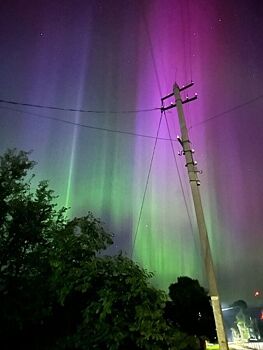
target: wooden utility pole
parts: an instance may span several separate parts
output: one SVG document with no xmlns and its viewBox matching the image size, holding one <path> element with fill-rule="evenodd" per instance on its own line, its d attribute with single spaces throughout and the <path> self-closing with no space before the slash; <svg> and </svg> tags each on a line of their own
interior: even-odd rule
<svg viewBox="0 0 263 350">
<path fill-rule="evenodd" d="M 205 269 L 209 286 L 209 292 L 211 299 L 217 334 L 219 346 L 219 350 L 228 350 L 228 344 L 224 327 L 223 318 L 215 273 L 213 263 L 210 245 L 209 243 L 205 220 L 199 188 L 200 182 L 198 178 L 198 174 L 197 163 L 194 161 L 193 156 L 194 151 L 191 147 L 191 143 L 189 137 L 182 105 L 197 98 L 195 97 L 182 101 L 180 91 L 184 90 L 193 85 L 193 83 L 190 84 L 181 88 L 175 83 L 173 89 L 173 93 L 163 98 L 162 99 L 162 104 L 165 99 L 172 96 L 175 96 L 175 103 L 168 107 L 161 106 L 163 111 L 175 107 L 177 108 L 178 115 L 181 132 L 181 136 L 178 140 L 183 148 L 182 153 L 185 157 L 187 170 L 190 183 L 198 227 L 202 253 L 203 256 Z"/>
</svg>

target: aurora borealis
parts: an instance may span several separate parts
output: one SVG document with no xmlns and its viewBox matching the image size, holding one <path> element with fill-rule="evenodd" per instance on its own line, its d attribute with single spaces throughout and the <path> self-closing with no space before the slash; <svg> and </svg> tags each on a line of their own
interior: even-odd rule
<svg viewBox="0 0 263 350">
<path fill-rule="evenodd" d="M 206 286 L 200 254 L 199 241 L 183 157 L 177 155 L 181 145 L 176 141 L 172 142 L 175 152 L 174 156 L 165 119 L 162 117 L 159 139 L 155 139 L 161 115 L 160 110 L 125 113 L 131 111 L 159 108 L 161 97 L 171 92 L 175 80 L 180 86 L 194 80 L 195 86 L 187 91 L 190 97 L 197 91 L 198 99 L 184 106 L 198 167 L 204 172 L 200 177 L 204 209 L 219 285 L 222 302 L 231 302 L 240 298 L 254 304 L 254 290 L 263 290 L 262 259 L 263 236 L 262 232 L 263 192 L 262 186 L 263 170 L 261 150 L 263 130 L 263 69 L 263 2 L 259 0 L 224 1 L 216 0 L 107 0 L 53 0 L 10 0 L 0 4 L 0 56 L 1 86 L 0 99 L 45 106 L 101 111 L 106 113 L 87 113 L 37 108 L 0 103 L 0 153 L 10 148 L 33 150 L 32 158 L 38 162 L 36 169 L 37 179 L 49 179 L 51 186 L 59 196 L 59 205 L 70 206 L 69 216 L 83 215 L 89 210 L 102 219 L 108 229 L 115 233 L 115 245 L 110 251 L 122 250 L 145 267 L 154 272 L 157 285 L 164 289 L 181 274 L 196 278 Z M 166 113 L 172 140 L 179 132 L 176 110 L 172 109 Z M 155 141 L 156 145 L 150 174 L 149 172 Z"/>
</svg>

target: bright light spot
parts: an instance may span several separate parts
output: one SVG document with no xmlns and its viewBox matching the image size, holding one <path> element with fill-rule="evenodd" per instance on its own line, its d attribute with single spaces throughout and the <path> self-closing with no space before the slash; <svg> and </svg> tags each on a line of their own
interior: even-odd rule
<svg viewBox="0 0 263 350">
<path fill-rule="evenodd" d="M 256 291 L 254 295 L 256 297 L 260 296 L 260 292 L 258 291 Z"/>
<path fill-rule="evenodd" d="M 226 307 L 222 308 L 222 311 L 225 311 L 234 309 L 234 307 Z"/>
</svg>

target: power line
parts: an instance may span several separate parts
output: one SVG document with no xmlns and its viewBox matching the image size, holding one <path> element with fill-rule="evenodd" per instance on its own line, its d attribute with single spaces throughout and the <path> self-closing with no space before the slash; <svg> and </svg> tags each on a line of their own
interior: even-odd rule
<svg viewBox="0 0 263 350">
<path fill-rule="evenodd" d="M 33 104 L 21 102 L 16 102 L 18 101 L 0 99 L 0 103 L 4 103 L 14 105 L 20 106 L 37 108 L 54 110 L 72 112 L 88 113 L 101 114 L 123 114 L 140 113 L 151 112 L 156 110 L 160 110 L 160 108 L 159 107 L 146 109 L 134 110 L 124 110 L 116 111 L 108 110 L 110 111 L 100 110 L 90 110 L 82 109 L 66 108 L 53 106 L 43 105 Z"/>
<path fill-rule="evenodd" d="M 24 114 L 43 119 L 50 120 L 70 125 L 75 126 L 86 128 L 88 129 L 101 131 L 119 134 L 129 135 L 130 136 L 146 138 L 151 139 L 156 139 L 156 136 L 140 134 L 132 132 L 119 130 L 116 130 L 108 128 L 98 127 L 85 124 L 77 123 L 75 122 L 62 119 L 56 117 L 46 116 L 36 113 L 30 112 L 8 107 L 1 107 L 0 105 L 0 109 L 8 110 Z M 171 140 L 168 138 L 158 137 L 158 140 L 169 141 Z M 174 139 L 173 139 L 172 141 L 178 141 Z"/>
<path fill-rule="evenodd" d="M 161 107 L 152 108 L 148 109 L 132 110 L 109 111 L 101 110 L 89 110 L 83 109 L 65 108 L 53 106 L 42 105 L 19 102 L 11 100 L 0 99 L 0 103 L 4 103 L 19 106 L 30 107 L 35 108 L 56 110 L 60 111 L 75 112 L 83 113 L 106 114 L 121 114 L 144 113 L 151 112 L 161 110 Z M 258 100 L 263 98 L 263 94 L 260 95 L 245 102 L 237 105 L 229 109 L 219 113 L 213 116 L 209 117 L 202 121 L 194 124 L 188 129 L 190 129 L 195 127 L 206 123 L 214 119 L 218 118 L 238 109 L 255 102 Z M 102 128 L 96 128 L 101 129 L 106 131 L 115 132 L 125 133 L 137 136 L 146 137 L 155 139 L 155 136 L 150 136 L 127 132 L 110 130 Z M 52 119 L 59 121 L 63 121 L 62 119 L 44 116 L 37 115 L 43 118 Z M 33 115 L 33 113 L 23 111 L 9 108 L 11 110 L 23 113 L 27 113 Z M 159 82 L 158 73 L 155 71 L 157 78 L 158 86 Z M 79 126 L 88 127 L 87 125 L 79 124 Z M 69 124 L 72 123 L 74 122 L 64 121 Z M 6 107 L 0 107 L 4 109 L 9 109 Z M 165 140 L 170 140 L 165 138 L 159 138 Z"/>
<path fill-rule="evenodd" d="M 162 95 L 160 79 L 158 72 L 156 60 L 151 36 L 147 20 L 146 18 L 144 6 L 142 2 L 141 3 L 141 9 L 142 19 L 144 24 L 146 35 L 148 39 L 149 45 L 149 49 L 152 61 L 154 73 L 155 73 L 156 82 L 159 92 L 161 98 Z"/>
<path fill-rule="evenodd" d="M 231 112 L 242 108 L 259 100 L 263 98 L 263 94 L 260 95 L 245 102 L 237 105 L 229 109 L 219 113 L 213 116 L 209 117 L 202 121 L 194 124 L 188 129 L 190 129 L 195 127 L 206 123 L 214 119 L 216 119 L 225 115 Z"/>
<path fill-rule="evenodd" d="M 131 252 L 131 256 L 133 259 L 133 255 L 140 224 L 145 200 L 148 187 L 149 180 L 152 168 L 153 161 L 156 149 L 159 136 L 160 129 L 163 116 L 163 112 L 161 108 L 158 108 L 161 110 L 161 114 L 158 126 L 153 149 L 146 182 L 143 194 L 142 202 L 140 208 L 139 216 L 133 241 L 132 243 Z M 150 52 L 154 70 L 156 81 L 158 88 L 160 96 L 160 98 L 162 94 L 161 91 L 161 86 L 155 57 L 151 38 L 149 29 L 144 10 L 143 4 L 141 4 L 142 11 L 141 12 L 146 34 L 147 35 L 150 47 Z"/>
<path fill-rule="evenodd" d="M 158 140 L 158 137 L 160 130 L 163 114 L 162 112 L 161 114 L 158 126 L 153 149 L 151 158 L 148 172 L 145 186 L 143 194 L 142 202 L 140 208 L 139 216 L 138 220 L 134 237 L 132 245 L 131 257 L 133 257 L 134 250 L 138 233 L 141 220 L 142 214 L 143 209 L 147 191 L 150 177 L 151 172 L 155 153 Z"/>
</svg>

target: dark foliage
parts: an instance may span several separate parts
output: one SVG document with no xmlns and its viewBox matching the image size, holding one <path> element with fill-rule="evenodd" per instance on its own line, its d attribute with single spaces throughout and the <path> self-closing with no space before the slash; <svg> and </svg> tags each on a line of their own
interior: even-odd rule
<svg viewBox="0 0 263 350">
<path fill-rule="evenodd" d="M 112 243 L 112 235 L 106 232 L 99 220 L 90 213 L 84 217 L 68 220 L 65 215 L 67 209 L 56 210 L 55 197 L 45 181 L 39 183 L 33 192 L 31 184 L 32 177 L 28 177 L 28 172 L 35 164 L 28 159 L 28 153 L 13 150 L 5 153 L 0 159 L 0 333 L 1 349 L 13 349 L 24 348 L 28 350 L 121 349 L 157 349 L 195 349 L 195 342 L 193 338 L 186 335 L 167 323 L 164 317 L 165 294 L 151 286 L 149 282 L 151 275 L 142 269 L 131 260 L 121 255 L 111 257 L 102 255 L 103 250 Z"/>
<path fill-rule="evenodd" d="M 206 339 L 212 342 L 216 341 L 216 334 L 215 325 L 212 308 L 210 302 L 210 298 L 204 288 L 199 285 L 199 282 L 188 277 L 179 277 L 176 283 L 170 285 L 169 290 L 169 294 L 171 301 L 167 301 L 165 314 L 168 321 L 182 331 L 195 336 L 201 339 Z"/>
</svg>

